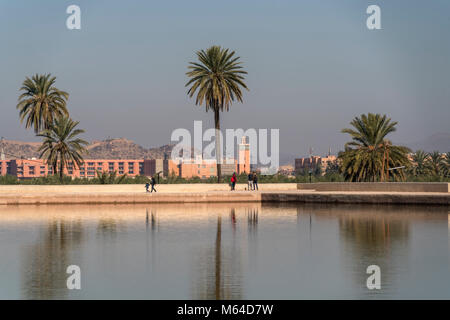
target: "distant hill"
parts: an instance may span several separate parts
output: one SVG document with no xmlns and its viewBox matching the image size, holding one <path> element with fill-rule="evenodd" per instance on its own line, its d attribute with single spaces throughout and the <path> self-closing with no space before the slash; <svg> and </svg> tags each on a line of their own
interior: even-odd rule
<svg viewBox="0 0 450 320">
<path fill-rule="evenodd" d="M 164 157 L 164 153 L 170 154 L 174 146 L 175 145 L 166 145 L 159 147 L 147 149 L 127 139 L 121 138 L 117 139 L 109 139 L 101 141 L 94 141 L 88 146 L 89 154 L 84 156 L 85 159 L 159 159 Z M 27 142 L 8 140 L 3 140 L 3 147 L 7 159 L 18 158 L 38 158 L 39 156 L 38 149 L 41 144 L 40 142 Z"/>
<path fill-rule="evenodd" d="M 423 150 L 427 152 L 439 151 L 442 152 L 450 152 L 450 133 L 437 133 L 428 137 L 423 140 L 407 144 L 406 145 L 414 151 L 419 150 Z"/>
</svg>

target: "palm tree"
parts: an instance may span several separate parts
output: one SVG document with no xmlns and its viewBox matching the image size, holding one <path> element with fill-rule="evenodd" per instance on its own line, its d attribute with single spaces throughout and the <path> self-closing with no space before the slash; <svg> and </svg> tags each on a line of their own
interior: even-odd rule
<svg viewBox="0 0 450 320">
<path fill-rule="evenodd" d="M 442 171 L 445 177 L 450 177 L 450 152 L 447 152 L 445 155 L 445 157 L 442 162 Z"/>
<path fill-rule="evenodd" d="M 413 160 L 412 173 L 416 176 L 423 175 L 429 172 L 429 167 L 428 162 L 429 154 L 425 152 L 422 150 L 417 150 L 413 156 L 412 159 Z"/>
<path fill-rule="evenodd" d="M 435 176 L 440 176 L 443 163 L 444 163 L 444 159 L 440 152 L 439 151 L 435 151 L 431 153 L 430 154 L 428 160 L 428 164 L 430 168 L 431 173 Z"/>
<path fill-rule="evenodd" d="M 59 174 L 61 183 L 63 179 L 64 169 L 70 162 L 79 168 L 83 161 L 82 154 L 87 152 L 85 146 L 89 143 L 77 137 L 80 134 L 85 132 L 83 129 L 75 129 L 79 122 L 74 121 L 67 116 L 60 116 L 54 120 L 54 123 L 50 125 L 50 127 L 37 135 L 44 138 L 43 144 L 41 146 L 38 150 L 40 152 L 40 158 L 45 158 L 48 164 L 52 165 L 54 174 L 57 174 L 58 165 L 59 163 Z"/>
<path fill-rule="evenodd" d="M 102 184 L 121 184 L 127 178 L 127 174 L 124 174 L 118 177 L 117 176 L 117 171 L 110 173 L 106 171 L 101 172 L 97 169 L 97 178 L 99 183 Z"/>
<path fill-rule="evenodd" d="M 344 128 L 341 132 L 350 134 L 352 141 L 345 144 L 345 151 L 339 153 L 339 158 L 342 164 L 340 168 L 343 173 L 346 180 L 357 182 L 366 181 L 388 181 L 390 175 L 395 179 L 405 180 L 405 175 L 403 170 L 390 170 L 390 168 L 410 165 L 407 155 L 410 150 L 405 147 L 392 145 L 391 141 L 385 138 L 390 133 L 396 131 L 397 122 L 391 122 L 391 119 L 384 115 L 368 113 L 370 114 L 355 118 L 350 124 L 355 128 L 353 129 Z"/>
<path fill-rule="evenodd" d="M 19 97 L 19 101 L 16 108 L 20 111 L 20 119 L 22 123 L 26 117 L 26 128 L 33 127 L 36 134 L 43 129 L 49 129 L 55 118 L 64 115 L 68 116 L 68 111 L 66 107 L 66 102 L 68 98 L 69 94 L 54 87 L 54 85 L 56 78 L 51 76 L 51 74 L 41 75 L 35 74 L 31 79 L 27 77 L 19 91 L 24 91 Z"/>
<path fill-rule="evenodd" d="M 220 112 L 225 110 L 228 111 L 232 103 L 235 99 L 243 103 L 241 87 L 249 90 L 244 82 L 244 74 L 248 74 L 241 65 L 240 57 L 235 57 L 235 51 L 229 52 L 229 49 L 223 49 L 219 46 L 213 46 L 205 50 L 196 52 L 199 62 L 190 62 L 188 68 L 190 71 L 185 74 L 191 79 L 184 86 L 190 86 L 187 95 L 192 98 L 196 93 L 196 99 L 195 104 L 200 105 L 205 104 L 206 112 L 211 109 L 214 113 L 214 117 L 216 133 L 215 143 L 218 181 L 220 184 L 221 176 L 221 166 L 222 158 L 221 154 L 220 129 Z"/>
</svg>

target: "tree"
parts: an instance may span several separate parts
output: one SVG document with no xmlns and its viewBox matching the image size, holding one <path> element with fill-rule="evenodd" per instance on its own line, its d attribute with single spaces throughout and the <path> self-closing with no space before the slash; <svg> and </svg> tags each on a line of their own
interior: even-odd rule
<svg viewBox="0 0 450 320">
<path fill-rule="evenodd" d="M 35 74 L 31 79 L 27 77 L 19 91 L 24 91 L 19 97 L 19 101 L 16 107 L 19 111 L 20 119 L 22 123 L 26 118 L 26 128 L 33 127 L 36 134 L 43 130 L 49 129 L 55 118 L 63 115 L 68 116 L 68 111 L 66 107 L 66 104 L 69 94 L 54 87 L 54 85 L 56 78 L 51 76 L 51 74 L 41 75 Z"/>
<path fill-rule="evenodd" d="M 345 151 L 340 152 L 338 157 L 342 164 L 341 169 L 345 179 L 349 181 L 359 182 L 364 181 L 388 181 L 391 175 L 395 181 L 396 179 L 405 180 L 404 169 L 389 170 L 392 168 L 410 165 L 407 155 L 410 151 L 407 147 L 393 145 L 390 140 L 384 138 L 390 133 L 396 131 L 397 122 L 391 122 L 391 119 L 384 115 L 370 113 L 367 115 L 362 115 L 356 118 L 350 123 L 354 129 L 343 129 L 342 133 L 348 133 L 352 138 L 351 142 L 346 143 L 345 147 Z"/>
<path fill-rule="evenodd" d="M 101 172 L 97 169 L 97 178 L 99 183 L 102 184 L 122 184 L 125 180 L 127 178 L 127 174 L 124 174 L 118 177 L 117 175 L 117 171 L 110 173 L 106 171 Z"/>
<path fill-rule="evenodd" d="M 428 162 L 427 160 L 431 173 L 435 176 L 440 176 L 441 174 L 441 170 L 444 163 L 444 159 L 440 152 L 439 151 L 435 151 L 431 153 L 430 154 L 428 160 Z"/>
<path fill-rule="evenodd" d="M 229 111 L 232 103 L 236 100 L 242 103 L 243 99 L 241 88 L 248 89 L 244 81 L 244 74 L 248 74 L 241 65 L 240 57 L 235 57 L 235 52 L 228 49 L 223 49 L 219 46 L 213 46 L 205 50 L 196 52 L 199 62 L 190 62 L 188 67 L 189 71 L 185 74 L 190 78 L 185 87 L 190 86 L 187 94 L 191 98 L 196 94 L 195 104 L 200 105 L 204 104 L 207 112 L 211 109 L 214 114 L 214 119 L 216 132 L 215 143 L 218 181 L 220 184 L 221 176 L 221 164 L 222 160 L 220 134 L 220 112 Z"/>
<path fill-rule="evenodd" d="M 40 158 L 45 158 L 48 164 L 52 166 L 54 174 L 57 174 L 58 165 L 59 163 L 59 174 L 61 183 L 63 179 L 64 169 L 70 163 L 78 167 L 83 163 L 83 159 L 82 154 L 87 152 L 86 146 L 88 142 L 77 137 L 80 134 L 85 132 L 83 129 L 75 129 L 79 122 L 74 121 L 67 116 L 62 116 L 55 119 L 53 124 L 51 124 L 49 128 L 36 135 L 44 138 L 43 144 L 41 146 L 38 150 L 40 153 Z"/>
<path fill-rule="evenodd" d="M 442 171 L 445 177 L 450 177 L 450 152 L 447 152 L 445 155 L 445 157 L 442 162 Z"/>
<path fill-rule="evenodd" d="M 413 156 L 412 159 L 412 173 L 414 176 L 418 176 L 427 174 L 429 171 L 429 167 L 428 162 L 429 154 L 425 152 L 422 150 L 417 150 Z"/>
</svg>

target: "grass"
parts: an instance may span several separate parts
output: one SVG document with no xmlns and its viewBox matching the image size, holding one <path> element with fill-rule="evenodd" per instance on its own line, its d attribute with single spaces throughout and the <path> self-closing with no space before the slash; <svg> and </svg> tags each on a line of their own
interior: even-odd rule
<svg viewBox="0 0 450 320">
<path fill-rule="evenodd" d="M 14 176 L 6 175 L 0 177 L 0 185 L 75 185 L 110 184 L 144 184 L 150 181 L 148 177 L 142 176 L 131 177 L 127 176 L 108 177 L 108 180 L 103 177 L 98 177 L 89 179 L 85 178 L 77 178 L 73 179 L 68 176 L 64 176 L 62 184 L 58 176 L 49 176 L 23 180 L 19 180 Z M 294 177 L 290 177 L 283 175 L 276 174 L 274 175 L 258 175 L 258 183 L 308 183 L 310 180 L 309 174 L 301 174 Z M 196 177 L 189 179 L 182 178 L 175 176 L 168 176 L 170 177 L 157 179 L 157 184 L 182 184 L 205 183 L 216 183 L 217 179 L 214 177 L 203 179 Z M 405 182 L 450 182 L 450 177 L 436 176 L 428 175 L 416 176 L 408 175 Z M 312 175 L 311 182 L 343 182 L 345 181 L 342 175 L 338 173 L 330 173 L 323 175 Z M 237 183 L 247 183 L 247 175 L 243 174 L 237 176 Z M 223 183 L 228 184 L 230 180 L 229 176 L 223 177 Z"/>
</svg>

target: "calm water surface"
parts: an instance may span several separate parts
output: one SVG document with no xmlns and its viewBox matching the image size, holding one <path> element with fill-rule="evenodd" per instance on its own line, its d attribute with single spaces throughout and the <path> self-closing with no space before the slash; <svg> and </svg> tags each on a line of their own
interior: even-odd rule
<svg viewBox="0 0 450 320">
<path fill-rule="evenodd" d="M 449 209 L 440 207 L 294 205 L 230 204 L 187 205 L 15 206 L 0 207 L 0 299 L 114 299 L 118 298 L 159 299 L 366 299 L 450 298 L 449 230 L 450 226 Z M 81 267 L 81 290 L 67 290 L 67 266 L 73 264 Z M 381 290 L 368 290 L 366 268 L 375 264 L 381 267 Z"/>
</svg>

